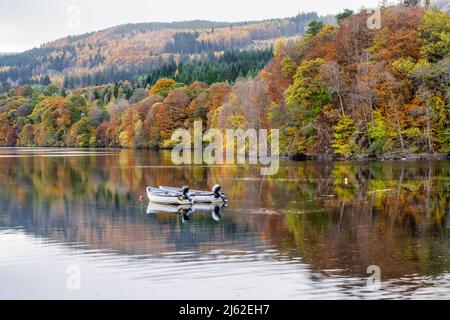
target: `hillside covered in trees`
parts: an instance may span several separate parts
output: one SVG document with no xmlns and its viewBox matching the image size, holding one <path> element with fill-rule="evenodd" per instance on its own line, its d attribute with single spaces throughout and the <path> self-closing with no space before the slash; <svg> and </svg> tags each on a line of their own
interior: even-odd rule
<svg viewBox="0 0 450 320">
<path fill-rule="evenodd" d="M 332 17 L 320 17 L 315 13 L 303 13 L 291 18 L 233 23 L 198 21 L 166 23 L 144 23 L 123 25 L 92 33 L 69 37 L 47 43 L 40 47 L 18 54 L 0 56 L 0 91 L 5 91 L 20 85 L 42 84 L 47 86 L 50 82 L 62 87 L 67 88 L 84 87 L 128 80 L 133 83 L 136 78 L 174 61 L 178 64 L 202 61 L 210 62 L 212 57 L 216 57 L 226 50 L 241 49 L 258 49 L 270 47 L 278 37 L 296 37 L 304 34 L 309 23 L 314 20 L 321 19 L 328 22 L 334 22 Z"/>
<path fill-rule="evenodd" d="M 382 29 L 369 29 L 366 22 L 370 15 L 365 12 L 355 13 L 348 10 L 336 16 L 338 24 L 328 24 L 319 20 L 309 22 L 305 37 L 288 41 L 281 39 L 276 42 L 273 52 L 232 50 L 203 62 L 178 63 L 169 60 L 151 72 L 132 81 L 123 81 L 85 88 L 63 89 L 53 83 L 48 85 L 22 85 L 0 95 L 0 146 L 55 146 L 161 148 L 171 147 L 171 133 L 178 128 L 191 128 L 195 120 L 203 120 L 204 128 L 279 128 L 281 132 L 281 150 L 286 155 L 316 158 L 351 158 L 387 155 L 428 154 L 450 154 L 450 17 L 448 12 L 433 8 L 426 8 L 409 3 L 381 8 Z M 220 64 L 238 77 L 236 81 L 224 82 L 222 70 L 216 78 L 204 79 L 194 74 L 215 74 L 204 70 L 212 70 Z M 265 61 L 270 62 L 259 72 L 261 65 L 249 61 Z M 180 50 L 169 44 L 167 50 Z"/>
</svg>

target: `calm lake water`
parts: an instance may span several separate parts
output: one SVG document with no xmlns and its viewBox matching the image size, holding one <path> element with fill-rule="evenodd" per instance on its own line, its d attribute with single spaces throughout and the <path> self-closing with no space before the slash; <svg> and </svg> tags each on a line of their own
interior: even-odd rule
<svg viewBox="0 0 450 320">
<path fill-rule="evenodd" d="M 450 298 L 450 162 L 282 162 L 278 175 L 264 178 L 256 166 L 172 166 L 169 153 L 120 150 L 15 149 L 0 149 L 0 299 L 30 298 L 35 299 L 129 299 L 327 299 Z M 213 216 L 211 208 L 190 213 L 189 220 L 181 214 L 164 212 L 147 212 L 148 201 L 138 201 L 147 185 L 190 186 L 196 189 L 209 189 L 216 183 L 222 184 L 229 200 L 229 206 Z M 367 286 L 367 268 L 372 265 L 380 266 L 381 286 Z M 70 286 L 71 270 L 80 271 L 80 289 L 75 290 Z"/>
</svg>

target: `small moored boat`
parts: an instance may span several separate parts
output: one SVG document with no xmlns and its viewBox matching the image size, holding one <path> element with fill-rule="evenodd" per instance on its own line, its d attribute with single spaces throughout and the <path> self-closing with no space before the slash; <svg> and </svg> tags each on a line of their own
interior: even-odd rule
<svg viewBox="0 0 450 320">
<path fill-rule="evenodd" d="M 194 190 L 188 191 L 188 197 L 191 198 L 194 203 L 226 203 L 227 201 L 226 195 L 220 191 L 222 187 L 219 185 L 215 185 L 212 189 L 212 191 L 204 191 Z M 160 186 L 159 189 L 168 192 L 179 192 L 183 189 L 168 187 Z"/>
<path fill-rule="evenodd" d="M 169 191 L 170 190 L 164 190 L 156 188 L 147 187 L 146 192 L 147 190 L 147 195 L 150 201 L 156 203 L 169 204 L 188 205 L 192 204 L 192 199 L 188 196 L 189 190 L 188 186 L 181 189 Z"/>
</svg>

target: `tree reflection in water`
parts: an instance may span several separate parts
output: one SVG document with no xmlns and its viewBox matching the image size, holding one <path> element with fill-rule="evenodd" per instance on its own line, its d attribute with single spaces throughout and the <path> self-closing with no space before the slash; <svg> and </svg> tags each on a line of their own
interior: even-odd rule
<svg viewBox="0 0 450 320">
<path fill-rule="evenodd" d="M 171 166 L 170 153 L 126 150 L 104 150 L 87 154 L 64 154 L 67 150 L 23 151 L 19 149 L 3 149 L 0 160 L 0 228 L 22 228 L 29 234 L 66 244 L 83 243 L 90 249 L 109 250 L 126 255 L 142 255 L 191 250 L 200 254 L 214 249 L 233 250 L 273 247 L 291 259 L 299 258 L 317 272 L 325 275 L 366 276 L 366 267 L 374 264 L 380 266 L 383 279 L 398 279 L 407 275 L 437 276 L 450 271 L 449 228 L 450 162 L 283 162 L 277 176 L 261 177 L 256 166 Z M 188 185 L 196 189 L 209 189 L 216 183 L 222 184 L 230 203 L 217 222 L 209 214 L 193 214 L 190 223 L 183 224 L 179 215 L 162 213 L 146 215 L 146 204 L 137 201 L 147 185 Z"/>
</svg>

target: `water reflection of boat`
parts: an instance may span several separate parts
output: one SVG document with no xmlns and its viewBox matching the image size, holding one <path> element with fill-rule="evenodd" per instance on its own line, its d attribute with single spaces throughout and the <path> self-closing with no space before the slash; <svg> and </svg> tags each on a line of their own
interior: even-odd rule
<svg viewBox="0 0 450 320">
<path fill-rule="evenodd" d="M 226 195 L 221 191 L 221 185 L 215 185 L 211 191 L 206 191 L 192 190 L 188 191 L 187 195 L 191 198 L 194 203 L 226 203 L 227 201 Z M 169 192 L 179 193 L 183 191 L 183 189 L 168 187 L 160 186 L 159 188 L 164 191 Z"/>
<path fill-rule="evenodd" d="M 149 202 L 147 209 L 147 214 L 158 213 L 174 213 L 181 214 L 192 210 L 192 206 L 190 205 L 174 205 L 162 204 L 151 202 Z"/>
<path fill-rule="evenodd" d="M 221 217 L 221 213 L 227 206 L 226 202 L 221 205 L 213 204 L 194 204 L 192 207 L 192 212 L 211 212 L 212 216 L 212 218 L 216 221 L 220 221 Z"/>
<path fill-rule="evenodd" d="M 182 215 L 183 222 L 189 220 L 189 216 L 193 213 L 200 212 L 211 212 L 212 218 L 216 221 L 220 221 L 221 217 L 221 211 L 225 209 L 228 206 L 225 204 L 221 205 L 207 204 L 180 205 L 159 204 L 157 203 L 149 202 L 147 209 L 147 214 L 162 213 L 173 213 Z"/>
<path fill-rule="evenodd" d="M 184 188 L 169 191 L 169 190 L 158 189 L 158 188 L 147 187 L 146 192 L 147 190 L 147 195 L 150 201 L 155 203 L 166 204 L 188 205 L 192 203 L 192 199 L 188 196 L 189 188 L 187 187 L 182 187 Z"/>
</svg>

